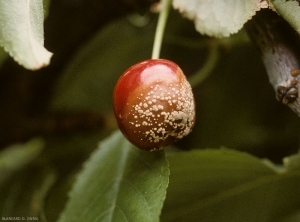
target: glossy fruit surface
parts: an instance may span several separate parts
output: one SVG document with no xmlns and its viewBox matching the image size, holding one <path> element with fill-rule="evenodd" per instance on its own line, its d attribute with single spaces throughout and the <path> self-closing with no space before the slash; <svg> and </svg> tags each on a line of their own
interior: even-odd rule
<svg viewBox="0 0 300 222">
<path fill-rule="evenodd" d="M 114 112 L 120 129 L 126 138 L 133 144 L 141 149 L 150 150 L 157 150 L 169 145 L 190 133 L 194 125 L 195 119 L 195 103 L 191 87 L 179 66 L 171 61 L 162 59 L 151 59 L 139 63 L 129 68 L 119 79 L 115 87 L 114 94 Z"/>
</svg>

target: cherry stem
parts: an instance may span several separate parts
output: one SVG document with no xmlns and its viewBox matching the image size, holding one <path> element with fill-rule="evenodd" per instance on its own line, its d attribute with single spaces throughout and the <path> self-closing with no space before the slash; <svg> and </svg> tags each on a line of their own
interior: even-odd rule
<svg viewBox="0 0 300 222">
<path fill-rule="evenodd" d="M 219 59 L 220 55 L 219 49 L 219 45 L 217 44 L 211 43 L 209 53 L 206 62 L 202 68 L 189 78 L 188 79 L 188 80 L 192 87 L 194 87 L 197 85 L 198 85 L 204 81 L 214 69 Z"/>
<path fill-rule="evenodd" d="M 163 37 L 166 24 L 169 13 L 172 0 L 161 0 L 161 9 L 159 15 L 158 21 L 155 34 L 154 41 L 153 49 L 152 54 L 152 59 L 158 59 L 160 56 L 160 54 L 162 42 Z"/>
</svg>

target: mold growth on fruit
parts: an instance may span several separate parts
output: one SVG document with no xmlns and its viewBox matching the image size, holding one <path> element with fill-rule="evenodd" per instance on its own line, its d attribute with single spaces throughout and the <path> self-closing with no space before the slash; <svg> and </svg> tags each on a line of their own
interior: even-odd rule
<svg viewBox="0 0 300 222">
<path fill-rule="evenodd" d="M 123 134 L 129 141 L 140 149 L 149 150 L 158 150 L 175 142 L 190 133 L 195 123 L 195 105 L 193 93 L 190 85 L 182 71 L 178 65 L 168 60 L 160 59 L 151 59 L 139 63 L 131 67 L 119 78 L 114 91 L 114 112 L 119 127 Z"/>
<path fill-rule="evenodd" d="M 132 105 L 128 115 L 134 115 L 130 122 L 132 130 L 140 140 L 144 140 L 150 143 L 153 143 L 153 150 L 163 148 L 165 145 L 164 141 L 168 141 L 165 143 L 171 143 L 167 139 L 168 137 L 175 141 L 180 139 L 190 133 L 194 124 L 195 113 L 194 106 L 194 100 L 190 85 L 186 81 L 185 83 L 171 84 L 156 84 L 150 88 L 146 95 L 141 94 L 137 99 L 137 104 Z"/>
</svg>

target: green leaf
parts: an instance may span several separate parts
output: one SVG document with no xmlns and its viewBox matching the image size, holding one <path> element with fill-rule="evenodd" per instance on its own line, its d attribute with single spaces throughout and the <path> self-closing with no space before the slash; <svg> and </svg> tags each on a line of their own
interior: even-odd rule
<svg viewBox="0 0 300 222">
<path fill-rule="evenodd" d="M 149 58 L 151 53 L 156 23 L 154 19 L 147 25 L 142 27 L 136 26 L 129 22 L 128 19 L 124 18 L 113 23 L 101 30 L 91 40 L 87 42 L 85 46 L 79 50 L 67 66 L 63 73 L 62 77 L 59 81 L 57 86 L 54 90 L 55 93 L 53 98 L 52 105 L 53 109 L 58 110 L 73 110 L 75 109 L 80 110 L 85 109 L 96 110 L 102 113 L 112 112 L 112 96 L 114 87 L 119 77 L 131 66 L 136 63 Z"/>
<path fill-rule="evenodd" d="M 286 217 L 279 221 L 282 222 L 293 222 L 300 221 L 300 211 L 290 214 Z"/>
<path fill-rule="evenodd" d="M 288 0 L 290 1 L 282 0 L 271 0 L 272 3 L 277 13 L 281 15 L 296 31 L 300 33 L 300 10 L 299 3 L 295 0 Z"/>
<path fill-rule="evenodd" d="M 35 70 L 48 65 L 52 54 L 44 48 L 43 25 L 44 18 L 43 1 L 37 0 L 2 0 L 0 3 L 0 45 L 21 65 L 28 69 Z"/>
<path fill-rule="evenodd" d="M 300 171 L 300 153 L 287 157 L 284 158 L 283 161 L 285 168 L 288 171 Z"/>
<path fill-rule="evenodd" d="M 165 198 L 169 175 L 168 164 L 163 151 L 153 152 L 148 152 L 135 148 L 125 139 L 119 131 L 100 144 L 99 147 L 86 163 L 83 170 L 79 175 L 77 181 L 72 189 L 70 193 L 70 198 L 64 211 L 59 220 L 60 222 L 77 221 L 83 221 L 87 222 L 92 221 L 141 221 L 145 222 L 150 221 L 158 221 L 163 202 Z"/>
<path fill-rule="evenodd" d="M 34 139 L 24 144 L 16 144 L 11 146 L 4 150 L 0 153 L 0 184 L 4 182 L 8 177 L 15 173 L 15 172 L 28 164 L 40 154 L 44 145 L 43 141 L 39 139 Z"/>
<path fill-rule="evenodd" d="M 165 204 L 163 209 L 161 221 L 165 222 L 174 221 L 208 221 L 212 222 L 227 221 L 233 222 L 238 221 L 248 222 L 258 221 L 262 222 L 277 221 L 297 212 L 300 206 L 300 192 L 299 188 L 300 182 L 300 172 L 283 172 L 273 165 L 248 154 L 226 149 L 218 150 L 200 150 L 182 153 L 172 153 L 168 155 L 170 166 L 170 183 Z"/>
<path fill-rule="evenodd" d="M 43 212 L 48 193 L 54 184 L 57 178 L 56 171 L 52 168 L 48 166 L 44 166 L 37 164 L 33 164 L 19 171 L 5 183 L 0 186 L 1 191 L 0 194 L 0 210 L 3 221 L 7 220 L 9 219 L 3 219 L 3 217 L 14 217 L 18 216 L 26 218 L 29 217 L 37 217 L 35 220 L 45 221 Z"/>
<path fill-rule="evenodd" d="M 269 6 L 265 1 L 255 0 L 249 0 L 245 1 L 237 0 L 210 0 L 206 1 L 200 0 L 174 0 L 173 3 L 174 8 L 179 10 L 184 16 L 194 21 L 196 29 L 200 33 L 215 37 L 226 37 L 239 31 L 243 26 L 251 17 L 255 15 L 256 11 Z"/>
</svg>

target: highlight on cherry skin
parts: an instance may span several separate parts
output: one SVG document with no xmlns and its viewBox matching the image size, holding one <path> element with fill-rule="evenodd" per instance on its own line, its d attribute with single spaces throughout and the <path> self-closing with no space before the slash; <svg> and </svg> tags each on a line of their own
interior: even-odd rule
<svg viewBox="0 0 300 222">
<path fill-rule="evenodd" d="M 119 128 L 125 137 L 134 145 L 141 149 L 152 151 L 161 149 L 169 145 L 187 135 L 191 132 L 195 122 L 195 102 L 191 87 L 185 76 L 179 66 L 171 61 L 163 59 L 150 59 L 136 64 L 129 68 L 119 79 L 115 87 L 113 99 L 114 107 L 114 112 Z"/>
</svg>

